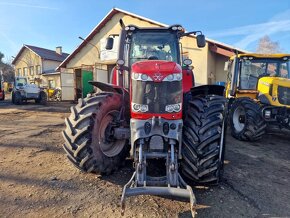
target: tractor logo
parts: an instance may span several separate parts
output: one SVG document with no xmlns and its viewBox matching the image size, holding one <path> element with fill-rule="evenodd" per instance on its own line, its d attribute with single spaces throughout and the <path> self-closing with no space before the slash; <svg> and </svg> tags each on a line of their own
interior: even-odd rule
<svg viewBox="0 0 290 218">
<path fill-rule="evenodd" d="M 162 77 L 163 77 L 161 73 L 155 73 L 153 77 L 154 80 L 161 81 Z"/>
</svg>

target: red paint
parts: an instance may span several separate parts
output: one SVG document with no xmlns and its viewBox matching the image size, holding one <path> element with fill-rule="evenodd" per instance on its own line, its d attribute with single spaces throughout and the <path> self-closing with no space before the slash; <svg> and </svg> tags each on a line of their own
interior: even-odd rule
<svg viewBox="0 0 290 218">
<path fill-rule="evenodd" d="M 117 85 L 117 76 L 118 70 L 117 72 L 116 67 L 114 67 L 112 71 L 113 74 L 111 78 L 112 78 L 112 81 L 109 82 L 112 84 Z"/>
<path fill-rule="evenodd" d="M 135 63 L 132 65 L 132 69 L 131 73 L 136 72 L 136 73 L 140 73 L 148 75 L 154 82 L 162 82 L 163 79 L 170 74 L 177 73 L 181 73 L 182 71 L 180 65 L 174 62 L 165 61 L 157 60 L 147 60 L 149 61 L 144 61 Z"/>
<path fill-rule="evenodd" d="M 194 78 L 193 71 L 191 70 L 182 70 L 183 78 L 182 82 L 183 92 L 184 93 L 188 92 L 194 85 Z"/>
</svg>

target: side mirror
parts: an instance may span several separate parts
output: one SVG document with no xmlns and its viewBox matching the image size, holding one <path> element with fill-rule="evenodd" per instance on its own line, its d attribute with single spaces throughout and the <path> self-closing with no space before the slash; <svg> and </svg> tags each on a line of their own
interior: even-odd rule
<svg viewBox="0 0 290 218">
<path fill-rule="evenodd" d="M 205 37 L 202 33 L 201 35 L 197 35 L 196 40 L 197 38 L 197 45 L 200 49 L 201 48 L 205 47 L 206 43 Z"/>
<path fill-rule="evenodd" d="M 114 38 L 110 37 L 108 37 L 106 43 L 106 50 L 112 50 L 114 42 Z"/>
</svg>

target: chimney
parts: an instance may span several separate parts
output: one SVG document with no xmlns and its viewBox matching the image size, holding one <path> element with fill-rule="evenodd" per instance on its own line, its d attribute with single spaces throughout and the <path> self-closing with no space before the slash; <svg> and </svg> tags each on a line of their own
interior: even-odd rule
<svg viewBox="0 0 290 218">
<path fill-rule="evenodd" d="M 62 55 L 62 46 L 58 46 L 57 48 L 56 46 L 56 53 L 60 55 Z"/>
</svg>

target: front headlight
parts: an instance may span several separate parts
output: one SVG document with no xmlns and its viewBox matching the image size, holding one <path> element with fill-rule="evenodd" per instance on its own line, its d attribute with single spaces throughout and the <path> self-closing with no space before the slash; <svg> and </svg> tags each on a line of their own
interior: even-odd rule
<svg viewBox="0 0 290 218">
<path fill-rule="evenodd" d="M 170 74 L 163 79 L 163 81 L 170 81 L 168 82 L 173 81 L 181 81 L 182 79 L 182 73 L 173 73 L 175 74 Z"/>
<path fill-rule="evenodd" d="M 140 76 L 139 73 L 132 73 L 132 79 L 137 80 L 138 80 Z"/>
<path fill-rule="evenodd" d="M 165 110 L 165 111 L 170 113 L 175 112 L 179 112 L 181 109 L 182 104 L 180 103 L 176 104 L 166 105 Z"/>
<path fill-rule="evenodd" d="M 132 103 L 132 110 L 135 112 L 143 112 L 143 113 L 148 111 L 149 107 L 148 109 L 148 105 L 144 105 L 140 104 Z"/>
<path fill-rule="evenodd" d="M 134 72 L 133 71 L 131 77 L 133 80 L 148 81 L 154 81 L 146 74 L 138 73 Z"/>
</svg>

